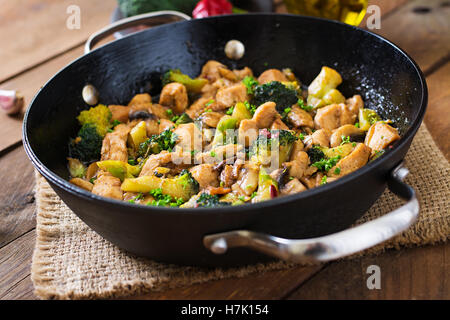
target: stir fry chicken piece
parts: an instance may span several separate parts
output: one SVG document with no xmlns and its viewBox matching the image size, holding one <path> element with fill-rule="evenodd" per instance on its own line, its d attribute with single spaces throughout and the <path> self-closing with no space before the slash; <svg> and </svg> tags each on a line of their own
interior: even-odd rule
<svg viewBox="0 0 450 320">
<path fill-rule="evenodd" d="M 310 135 L 306 137 L 304 141 L 308 148 L 312 147 L 314 145 L 319 145 L 323 147 L 329 147 L 330 145 L 330 137 L 332 134 L 331 130 L 325 129 L 319 129 L 314 132 Z"/>
<path fill-rule="evenodd" d="M 129 103 L 128 106 L 147 105 L 151 104 L 152 103 L 151 96 L 147 93 L 142 93 L 144 94 L 139 94 L 135 95 Z"/>
<path fill-rule="evenodd" d="M 278 118 L 276 119 L 275 119 L 270 128 L 272 129 L 270 130 L 289 130 L 289 127 L 280 119 L 282 118 Z"/>
<path fill-rule="evenodd" d="M 128 160 L 128 153 L 126 143 L 129 133 L 131 129 L 128 125 L 124 124 L 120 124 L 115 127 L 113 132 L 107 134 L 103 140 L 101 152 L 101 160 L 117 160 L 125 162 L 129 161 Z"/>
<path fill-rule="evenodd" d="M 220 175 L 220 183 L 223 184 L 224 187 L 230 188 L 235 181 L 236 180 L 236 176 L 234 174 L 232 165 L 225 165 Z"/>
<path fill-rule="evenodd" d="M 332 104 L 328 106 L 318 109 L 317 113 L 314 119 L 315 127 L 318 129 L 324 128 L 326 129 L 333 130 L 338 128 L 346 124 L 354 124 L 357 116 L 348 109 L 347 105 L 342 103 L 343 104 Z"/>
<path fill-rule="evenodd" d="M 280 191 L 281 195 L 288 195 L 297 193 L 302 192 L 307 190 L 307 188 L 296 178 L 295 178 L 291 180 L 282 187 Z"/>
<path fill-rule="evenodd" d="M 149 137 L 151 136 L 159 133 L 159 129 L 160 125 L 158 122 L 161 122 L 155 118 L 150 118 L 145 120 L 146 124 L 147 136 Z"/>
<path fill-rule="evenodd" d="M 186 124 L 181 124 L 176 128 L 174 132 L 176 135 L 178 140 L 177 142 L 177 146 L 182 148 L 183 152 L 190 152 L 194 150 L 200 150 L 202 143 L 202 136 L 201 132 L 194 123 L 188 123 Z"/>
<path fill-rule="evenodd" d="M 276 69 L 269 69 L 265 71 L 264 71 L 257 79 L 260 84 L 263 84 L 268 83 L 274 81 L 285 82 L 289 81 L 286 77 L 280 70 Z"/>
<path fill-rule="evenodd" d="M 245 119 L 240 122 L 240 125 L 238 131 L 239 143 L 243 144 L 247 147 L 251 145 L 253 142 L 258 136 L 258 126 L 256 121 L 252 119 Z"/>
<path fill-rule="evenodd" d="M 276 109 L 276 104 L 273 102 L 266 102 L 258 107 L 255 112 L 252 119 L 256 122 L 257 127 L 261 129 L 264 128 L 269 128 L 276 119 L 280 117 L 280 116 Z"/>
<path fill-rule="evenodd" d="M 247 88 L 242 83 L 238 83 L 231 86 L 219 89 L 216 95 L 216 101 L 220 109 L 223 110 L 234 105 L 239 102 L 243 102 L 248 100 L 247 92 Z"/>
<path fill-rule="evenodd" d="M 303 151 L 304 150 L 304 146 L 303 142 L 299 139 L 293 143 L 292 152 L 291 150 L 290 160 L 293 160 L 299 156 L 299 153 Z"/>
<path fill-rule="evenodd" d="M 335 130 L 333 132 L 330 138 L 330 146 L 332 147 L 336 147 L 340 145 L 342 141 L 342 137 L 357 137 L 363 135 L 364 133 L 362 130 L 353 125 L 348 124 L 342 126 Z"/>
<path fill-rule="evenodd" d="M 251 69 L 247 67 L 242 68 L 244 69 L 238 70 L 233 70 L 234 74 L 237 76 L 238 80 L 242 80 L 246 77 L 249 76 L 253 76 L 253 73 Z"/>
<path fill-rule="evenodd" d="M 298 151 L 295 155 L 291 160 L 291 161 L 285 163 L 285 164 L 289 169 L 289 175 L 292 177 L 301 178 L 304 176 L 309 164 L 310 163 L 309 158 L 307 153 L 303 151 Z"/>
<path fill-rule="evenodd" d="M 129 117 L 130 107 L 126 106 L 116 105 L 109 105 L 108 107 L 111 112 L 112 116 L 111 115 L 111 120 L 117 120 L 123 123 L 125 123 L 127 122 Z"/>
<path fill-rule="evenodd" d="M 123 193 L 121 189 L 121 182 L 119 178 L 114 177 L 111 173 L 104 171 L 100 171 L 97 175 L 97 179 L 95 181 L 92 189 L 92 193 L 102 196 L 115 199 L 122 200 L 123 198 Z"/>
<path fill-rule="evenodd" d="M 69 182 L 73 184 L 78 186 L 79 187 L 88 191 L 92 192 L 93 186 L 93 184 L 88 181 L 85 180 L 81 178 L 75 177 L 77 178 L 71 178 Z"/>
<path fill-rule="evenodd" d="M 169 119 L 168 112 L 169 108 L 161 105 L 159 104 L 150 104 L 148 108 L 149 112 L 157 117 L 157 118 L 162 119 Z"/>
<path fill-rule="evenodd" d="M 201 98 L 207 99 L 205 100 L 208 101 L 214 98 L 219 88 L 213 84 L 207 83 L 202 87 L 201 92 Z M 192 108 L 192 104 L 191 106 L 187 109 L 191 109 Z"/>
<path fill-rule="evenodd" d="M 354 95 L 354 96 L 346 100 L 346 102 L 345 102 L 348 107 L 349 111 L 353 113 L 354 115 L 358 115 L 360 109 L 363 108 L 364 108 L 364 103 L 361 96 L 359 95 Z"/>
<path fill-rule="evenodd" d="M 375 151 L 380 151 L 384 149 L 397 140 L 400 139 L 397 129 L 396 129 L 385 123 L 377 122 L 370 127 L 367 133 L 365 140 L 365 144 L 372 149 L 372 152 L 375 153 Z"/>
<path fill-rule="evenodd" d="M 131 201 L 134 203 L 142 204 L 146 204 L 154 200 L 154 197 L 148 194 L 143 195 L 135 192 L 124 192 L 123 196 L 123 200 L 126 201 Z"/>
<path fill-rule="evenodd" d="M 197 99 L 186 111 L 186 113 L 193 119 L 197 119 L 203 112 L 208 106 L 206 105 L 210 102 L 212 102 L 212 99 L 210 98 L 205 98 L 204 97 Z"/>
<path fill-rule="evenodd" d="M 168 84 L 163 87 L 160 97 L 159 103 L 164 106 L 170 107 L 174 113 L 179 114 L 183 113 L 186 108 L 187 108 L 188 104 L 188 97 L 186 87 L 182 84 L 174 82 Z"/>
<path fill-rule="evenodd" d="M 242 151 L 243 147 L 242 145 L 232 144 L 226 144 L 228 145 L 219 146 L 208 152 L 198 153 L 194 156 L 197 163 L 219 163 L 225 159 L 231 162 L 236 156 L 238 152 Z"/>
<path fill-rule="evenodd" d="M 175 126 L 175 125 L 172 121 L 165 119 L 160 119 L 160 124 L 159 122 L 158 128 L 159 132 L 157 133 L 160 133 Z"/>
<path fill-rule="evenodd" d="M 298 128 L 301 127 L 307 127 L 314 128 L 314 122 L 312 116 L 306 111 L 294 105 L 293 107 L 292 105 L 292 109 L 288 114 L 288 121 L 293 125 Z"/>
<path fill-rule="evenodd" d="M 153 175 L 154 171 L 155 168 L 159 167 L 163 167 L 172 161 L 172 154 L 165 150 L 164 150 L 157 154 L 150 155 L 143 166 L 139 176 L 146 176 Z"/>
<path fill-rule="evenodd" d="M 218 71 L 221 77 L 222 77 L 230 81 L 235 82 L 239 80 L 236 74 L 232 71 L 226 68 L 222 67 L 218 67 Z"/>
<path fill-rule="evenodd" d="M 256 189 L 258 185 L 259 166 L 250 163 L 246 163 L 240 168 L 238 175 L 238 181 L 232 185 L 231 189 L 240 195 L 245 196 L 250 196 Z"/>
<path fill-rule="evenodd" d="M 226 68 L 226 66 L 219 62 L 214 60 L 209 60 L 202 68 L 201 75 L 198 77 L 207 79 L 211 83 L 212 83 L 219 79 L 221 76 L 219 72 L 219 68 Z"/>
<path fill-rule="evenodd" d="M 371 148 L 360 142 L 351 153 L 342 159 L 332 168 L 328 172 L 329 177 L 341 177 L 355 171 L 365 165 L 368 161 L 369 157 L 371 153 Z M 336 170 L 337 167 L 340 170 Z"/>
<path fill-rule="evenodd" d="M 189 169 L 194 179 L 198 182 L 201 189 L 206 189 L 209 187 L 217 187 L 219 186 L 218 175 L 219 177 L 218 171 L 214 169 L 213 165 L 209 164 L 200 164 L 198 165 L 193 167 Z"/>
</svg>

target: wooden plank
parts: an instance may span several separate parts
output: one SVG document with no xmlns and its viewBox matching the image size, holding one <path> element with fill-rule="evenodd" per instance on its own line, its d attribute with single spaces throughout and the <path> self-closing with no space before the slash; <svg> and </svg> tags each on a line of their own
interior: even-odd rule
<svg viewBox="0 0 450 320">
<path fill-rule="evenodd" d="M 241 278 L 233 278 L 214 281 L 182 288 L 172 289 L 162 292 L 157 292 L 139 296 L 131 297 L 129 299 L 157 300 L 178 299 L 182 300 L 186 299 L 193 300 L 214 300 L 218 299 L 223 300 L 258 300 L 281 299 L 295 289 L 298 285 L 323 268 L 323 266 L 310 266 L 306 267 L 298 267 L 286 270 L 270 271 L 260 274 L 254 274 Z"/>
<path fill-rule="evenodd" d="M 15 241 L 7 245 L 0 249 L 0 298 L 5 295 L 17 284 L 29 275 L 32 255 L 36 236 L 35 231 L 32 230 L 19 238 Z"/>
<path fill-rule="evenodd" d="M 54 59 L 12 79 L 0 85 L 0 89 L 9 90 L 19 90 L 25 99 L 25 109 L 34 96 L 43 85 L 58 71 L 70 62 L 83 54 L 83 48 L 80 46 Z M 0 127 L 0 152 L 5 149 L 21 140 L 22 136 L 22 124 L 23 114 L 16 116 L 9 116 L 3 113 L 0 113 L 0 123 L 3 123 Z"/>
<path fill-rule="evenodd" d="M 33 194 L 34 182 L 34 170 L 32 165 L 26 156 L 22 147 L 19 147 L 0 158 L 0 176 L 7 178 L 8 183 L 0 183 L 0 248 L 18 237 L 34 228 L 36 223 L 35 218 L 34 193 Z"/>
<path fill-rule="evenodd" d="M 425 117 L 425 122 L 433 138 L 448 160 L 450 160 L 450 119 L 449 115 L 450 105 L 450 62 L 447 62 L 447 64 L 429 76 L 427 79 L 429 90 L 429 105 Z"/>
<path fill-rule="evenodd" d="M 407 249 L 398 251 L 392 250 L 378 256 L 361 258 L 353 260 L 335 262 L 305 283 L 297 290 L 290 295 L 288 299 L 450 299 L 450 287 L 449 283 L 450 265 L 449 259 L 450 249 L 450 243 L 441 245 Z M 367 279 L 373 272 L 367 273 L 367 268 L 372 265 L 377 265 L 380 269 L 380 279 L 381 289 L 368 290 L 367 285 Z"/>
<path fill-rule="evenodd" d="M 443 0 L 416 0 L 409 2 L 381 21 L 381 30 L 372 30 L 392 41 L 403 49 L 414 58 L 421 68 L 425 73 L 450 56 L 450 8 L 442 6 Z M 430 11 L 423 12 L 423 7 Z"/>
<path fill-rule="evenodd" d="M 0 53 L 0 61 L 2 61 L 2 68 L 0 68 L 0 82 L 49 59 L 81 44 L 93 33 L 109 23 L 111 14 L 118 3 L 114 0 L 0 0 L 0 37 L 2 41 L 2 49 Z M 67 24 L 68 17 L 67 8 L 72 5 L 78 6 L 80 10 L 80 29 L 68 29 Z"/>
<path fill-rule="evenodd" d="M 375 1 L 369 1 L 369 5 L 376 5 L 380 8 L 380 12 L 382 17 L 382 20 L 397 9 L 408 2 L 410 0 L 377 0 Z M 367 26 L 367 20 L 369 16 L 366 13 L 366 15 L 359 26 L 359 27 L 364 28 L 368 27 Z"/>
<path fill-rule="evenodd" d="M 34 295 L 34 287 L 30 275 L 26 276 L 26 277 L 7 289 L 7 290 L 4 294 L 0 296 L 0 300 L 38 300 L 38 297 Z"/>
</svg>

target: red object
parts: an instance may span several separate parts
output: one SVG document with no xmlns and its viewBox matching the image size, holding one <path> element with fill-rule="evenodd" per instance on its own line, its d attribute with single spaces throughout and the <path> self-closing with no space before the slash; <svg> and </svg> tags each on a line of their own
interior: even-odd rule
<svg viewBox="0 0 450 320">
<path fill-rule="evenodd" d="M 276 187 L 274 185 L 270 185 L 270 195 L 272 199 L 277 197 L 278 195 L 278 193 Z"/>
<path fill-rule="evenodd" d="M 232 14 L 232 5 L 229 1 L 225 0 L 200 0 L 193 11 L 193 18 L 202 18 L 212 16 L 227 14 Z"/>
</svg>

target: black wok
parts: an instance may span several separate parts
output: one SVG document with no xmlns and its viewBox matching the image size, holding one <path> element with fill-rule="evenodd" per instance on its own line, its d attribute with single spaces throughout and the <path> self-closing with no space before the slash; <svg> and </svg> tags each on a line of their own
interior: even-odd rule
<svg viewBox="0 0 450 320">
<path fill-rule="evenodd" d="M 25 149 L 34 166 L 47 180 L 58 195 L 81 219 L 100 235 L 129 252 L 159 261 L 200 266 L 223 266 L 247 264 L 276 257 L 296 261 L 315 260 L 322 261 L 337 258 L 366 248 L 382 241 L 405 229 L 415 221 L 418 213 L 418 205 L 413 190 L 401 181 L 407 173 L 407 169 L 399 167 L 423 118 L 427 102 L 427 87 L 421 71 L 410 57 L 392 43 L 370 32 L 340 23 L 316 18 L 289 15 L 254 14 L 215 17 L 174 23 L 149 29 L 129 36 L 97 49 L 76 60 L 56 74 L 39 92 L 31 103 L 24 120 L 23 137 Z M 218 60 L 232 68 L 250 66 L 256 75 L 268 68 L 290 67 L 304 83 L 309 84 L 324 65 L 337 69 L 345 80 L 339 89 L 347 96 L 362 94 L 367 107 L 375 109 L 384 118 L 393 119 L 403 137 L 383 156 L 357 171 L 334 182 L 305 192 L 256 204 L 248 204 L 236 207 L 187 209 L 140 206 L 101 197 L 83 190 L 69 183 L 66 165 L 67 145 L 70 138 L 75 136 L 79 128 L 76 119 L 79 112 L 88 106 L 82 101 L 81 90 L 89 82 L 99 90 L 101 104 L 126 104 L 134 94 L 144 92 L 155 95 L 161 90 L 160 74 L 170 68 L 177 68 L 192 76 L 198 75 L 203 64 L 210 59 Z M 404 206 L 384 217 L 361 227 L 326 236 L 346 229 L 366 211 L 388 186 L 395 193 L 408 201 Z M 238 61 L 230 60 L 224 55 L 224 45 L 231 39 L 242 40 L 246 50 L 244 57 Z M 91 38 L 88 47 L 105 33 L 118 30 L 115 26 Z M 292 241 L 275 237 L 300 239 L 313 238 L 308 240 Z M 160 18 L 177 18 L 166 12 Z"/>
</svg>

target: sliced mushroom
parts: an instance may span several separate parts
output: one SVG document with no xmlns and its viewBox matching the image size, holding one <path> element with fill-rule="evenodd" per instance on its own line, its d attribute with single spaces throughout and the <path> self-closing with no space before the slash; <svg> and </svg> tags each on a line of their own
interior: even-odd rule
<svg viewBox="0 0 450 320">
<path fill-rule="evenodd" d="M 281 168 L 274 170 L 270 175 L 277 183 L 279 188 L 282 189 L 289 180 L 289 169 L 287 165 L 285 164 L 283 164 Z"/>
</svg>

